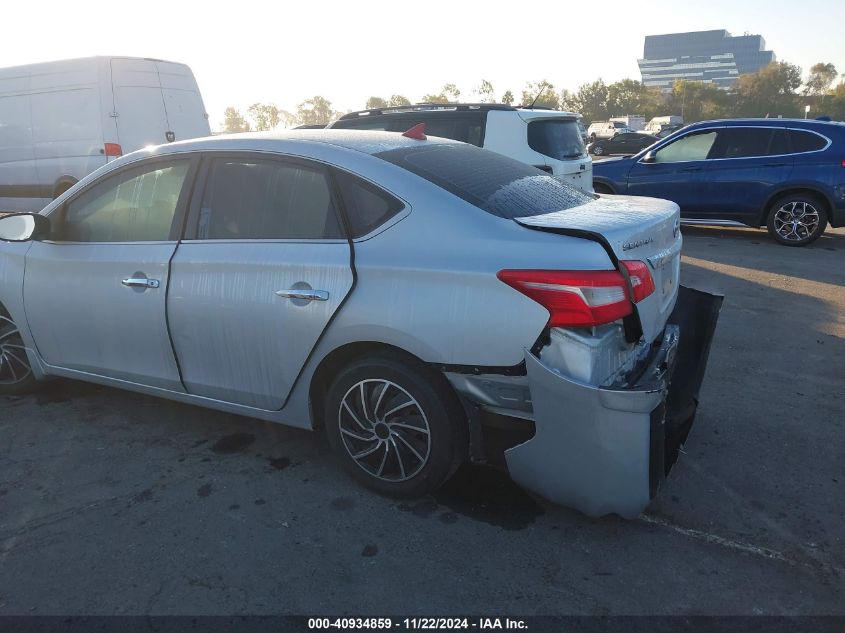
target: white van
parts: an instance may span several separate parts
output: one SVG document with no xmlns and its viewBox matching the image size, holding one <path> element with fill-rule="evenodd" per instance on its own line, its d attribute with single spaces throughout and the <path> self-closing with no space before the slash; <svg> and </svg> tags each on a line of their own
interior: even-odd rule
<svg viewBox="0 0 845 633">
<path fill-rule="evenodd" d="M 366 110 L 348 113 L 327 127 L 339 129 L 380 130 L 403 132 L 419 123 L 425 123 L 427 135 L 449 138 L 481 147 L 537 167 L 562 181 L 592 193 L 592 161 L 585 148 L 581 131 L 579 114 L 541 109 L 517 108 L 502 104 L 451 103 L 447 104 L 422 104 Z"/>
<path fill-rule="evenodd" d="M 623 121 L 601 121 L 601 122 L 592 122 L 588 129 L 588 139 L 591 143 L 598 139 L 609 139 L 618 134 L 631 132 L 632 131 Z"/>
<path fill-rule="evenodd" d="M 37 211 L 82 178 L 112 159 L 145 146 L 210 135 L 208 119 L 194 76 L 189 67 L 183 64 L 151 59 L 120 57 L 93 57 L 0 69 L 0 210 Z"/>
</svg>

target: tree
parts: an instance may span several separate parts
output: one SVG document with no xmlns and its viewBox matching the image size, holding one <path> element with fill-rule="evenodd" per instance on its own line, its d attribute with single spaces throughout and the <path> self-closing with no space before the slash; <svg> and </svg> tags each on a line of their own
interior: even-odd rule
<svg viewBox="0 0 845 633">
<path fill-rule="evenodd" d="M 569 94 L 567 98 L 562 105 L 563 109 L 580 113 L 586 123 L 597 121 L 608 120 L 608 105 L 609 93 L 608 88 L 601 78 L 591 83 L 584 84 L 573 94 Z"/>
<path fill-rule="evenodd" d="M 513 105 L 515 98 L 511 90 L 507 90 L 503 95 L 501 99 L 501 103 L 508 105 Z"/>
<path fill-rule="evenodd" d="M 265 131 L 275 129 L 279 125 L 282 118 L 282 112 L 273 104 L 267 104 L 255 103 L 248 108 L 247 112 L 254 124 L 254 129 L 258 131 Z"/>
<path fill-rule="evenodd" d="M 487 80 L 482 80 L 480 86 L 474 90 L 474 94 L 478 95 L 478 101 L 481 103 L 494 103 L 495 101 L 494 90 L 492 84 Z"/>
<path fill-rule="evenodd" d="M 393 107 L 406 106 L 411 106 L 411 101 L 404 96 L 400 95 L 392 95 L 389 100 L 389 106 Z"/>
<path fill-rule="evenodd" d="M 250 131 L 250 124 L 236 108 L 230 106 L 225 109 L 224 114 L 224 131 L 228 133 L 237 133 Z"/>
<path fill-rule="evenodd" d="M 831 91 L 831 99 L 828 106 L 828 113 L 834 120 L 845 121 L 845 80 L 843 80 Z"/>
<path fill-rule="evenodd" d="M 553 85 L 544 79 L 538 82 L 528 82 L 522 92 L 522 105 L 528 106 L 533 103 L 536 106 L 548 108 L 556 110 L 560 110 L 560 99 Z"/>
<path fill-rule="evenodd" d="M 451 100 L 457 101 L 460 95 L 460 91 L 455 84 L 445 84 L 439 93 L 435 94 L 427 94 L 422 97 L 422 101 L 426 103 L 446 104 L 451 102 Z"/>
<path fill-rule="evenodd" d="M 380 97 L 370 96 L 366 102 L 365 109 L 380 109 L 388 107 L 388 102 Z"/>
<path fill-rule="evenodd" d="M 801 85 L 801 71 L 798 66 L 785 62 L 772 62 L 758 72 L 740 76 L 736 84 L 737 105 L 736 116 L 797 116 L 801 110 L 795 92 Z"/>
<path fill-rule="evenodd" d="M 818 63 L 813 65 L 810 69 L 808 78 L 805 84 L 804 94 L 810 96 L 823 96 L 827 94 L 831 86 L 838 76 L 837 68 L 831 63 Z"/>
<path fill-rule="evenodd" d="M 641 115 L 649 119 L 659 114 L 663 106 L 663 99 L 659 89 L 646 87 L 641 81 L 630 79 L 624 79 L 607 86 L 607 106 L 608 112 L 611 116 L 633 114 Z"/>
<path fill-rule="evenodd" d="M 679 114 L 683 117 L 685 122 L 694 122 L 702 120 L 723 118 L 733 116 L 734 98 L 730 93 L 721 89 L 714 83 L 698 81 L 676 80 L 673 84 L 671 92 L 666 103 L 666 109 L 671 114 Z"/>
<path fill-rule="evenodd" d="M 297 118 L 300 124 L 307 125 L 326 125 L 340 114 L 331 109 L 331 102 L 321 96 L 317 95 L 299 104 L 297 110 Z"/>
</svg>

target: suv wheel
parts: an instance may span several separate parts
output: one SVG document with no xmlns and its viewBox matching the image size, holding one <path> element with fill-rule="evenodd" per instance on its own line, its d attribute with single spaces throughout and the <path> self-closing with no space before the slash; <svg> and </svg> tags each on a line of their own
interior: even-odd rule
<svg viewBox="0 0 845 633">
<path fill-rule="evenodd" d="M 443 377 L 424 366 L 394 355 L 378 355 L 363 358 L 345 367 L 334 380 L 328 392 L 325 415 L 327 436 L 337 456 L 350 473 L 363 484 L 380 493 L 406 497 L 422 495 L 438 488 L 455 472 L 467 453 L 466 422 L 460 405 Z"/>
<path fill-rule="evenodd" d="M 770 234 L 779 243 L 790 246 L 804 246 L 814 241 L 823 234 L 827 224 L 827 215 L 826 206 L 822 200 L 811 194 L 794 194 L 779 198 L 772 205 L 768 214 L 767 227 Z"/>
<path fill-rule="evenodd" d="M 11 319 L 0 312 L 0 395 L 17 395 L 25 393 L 33 389 L 36 384 L 29 362 L 24 345 L 17 327 Z"/>
</svg>

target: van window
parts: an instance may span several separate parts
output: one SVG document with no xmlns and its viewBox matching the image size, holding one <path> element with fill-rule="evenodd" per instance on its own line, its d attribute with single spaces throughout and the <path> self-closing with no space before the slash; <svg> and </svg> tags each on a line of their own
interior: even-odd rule
<svg viewBox="0 0 845 633">
<path fill-rule="evenodd" d="M 789 133 L 793 152 L 798 153 L 816 151 L 823 149 L 827 144 L 827 140 L 818 135 L 808 131 L 790 130 Z"/>
<path fill-rule="evenodd" d="M 377 131 L 384 131 L 388 129 L 389 122 L 386 117 L 359 117 L 361 118 L 338 121 L 331 127 L 335 128 L 350 129 Z"/>
<path fill-rule="evenodd" d="M 379 153 L 375 155 L 425 179 L 458 197 L 493 215 L 509 219 L 542 214 L 571 208 L 590 202 L 593 198 L 570 185 L 565 184 L 536 168 L 493 152 L 483 150 L 467 145 L 433 144 L 408 148 L 401 148 Z"/>
<path fill-rule="evenodd" d="M 383 190 L 359 178 L 341 170 L 334 171 L 341 190 L 347 218 L 350 225 L 350 231 L 353 238 L 363 236 L 373 231 L 404 208 L 403 203 Z"/>
<path fill-rule="evenodd" d="M 655 162 L 660 163 L 665 163 L 691 161 L 705 160 L 707 157 L 716 139 L 717 131 L 702 131 L 687 135 L 663 147 L 656 152 Z"/>
<path fill-rule="evenodd" d="M 191 160 L 185 159 L 165 162 L 160 161 L 130 169 L 93 186 L 71 201 L 65 209 L 61 229 L 62 241 L 100 242 L 163 241 L 170 239 L 171 229 L 179 198 Z"/>
<path fill-rule="evenodd" d="M 259 159 L 230 159 L 218 158 L 212 163 L 201 204 L 198 235 L 199 239 L 339 239 L 344 237 L 337 216 L 327 175 L 321 167 Z"/>
<path fill-rule="evenodd" d="M 425 131 L 426 135 L 446 138 L 478 146 L 482 145 L 483 136 L 482 131 L 483 119 L 465 116 L 461 117 L 446 117 L 438 115 L 418 116 L 411 118 L 403 119 L 390 129 L 402 132 L 421 122 L 426 126 Z"/>
<path fill-rule="evenodd" d="M 528 127 L 528 144 L 534 150 L 546 156 L 559 160 L 566 160 L 580 157 L 585 154 L 585 148 L 577 120 L 540 120 L 529 122 Z"/>
</svg>

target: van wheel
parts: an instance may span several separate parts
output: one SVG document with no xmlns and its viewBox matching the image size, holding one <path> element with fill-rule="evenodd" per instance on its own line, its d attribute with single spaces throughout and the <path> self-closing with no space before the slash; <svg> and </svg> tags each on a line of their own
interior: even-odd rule
<svg viewBox="0 0 845 633">
<path fill-rule="evenodd" d="M 825 203 L 816 196 L 809 194 L 792 194 L 777 199 L 772 205 L 768 214 L 767 227 L 770 234 L 777 242 L 790 246 L 803 246 L 809 244 L 817 239 L 824 233 L 827 223 L 827 212 Z"/>
<path fill-rule="evenodd" d="M 17 327 L 11 319 L 3 314 L 0 314 L 0 395 L 19 395 L 31 391 L 37 384 L 31 369 L 24 345 Z"/>
<path fill-rule="evenodd" d="M 326 429 L 331 446 L 346 469 L 364 485 L 382 494 L 404 497 L 419 496 L 438 488 L 453 474 L 467 454 L 467 425 L 462 408 L 443 377 L 420 363 L 413 363 L 398 355 L 380 354 L 362 358 L 342 369 L 333 381 L 328 393 L 325 413 Z"/>
</svg>

